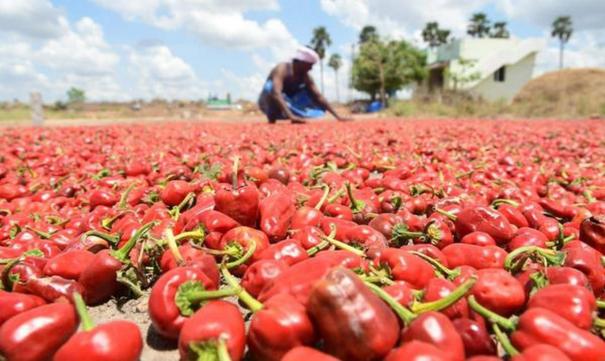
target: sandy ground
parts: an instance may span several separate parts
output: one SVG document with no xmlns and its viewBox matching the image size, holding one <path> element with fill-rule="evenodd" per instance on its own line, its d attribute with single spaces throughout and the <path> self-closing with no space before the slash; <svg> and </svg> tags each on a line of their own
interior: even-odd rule
<svg viewBox="0 0 605 361">
<path fill-rule="evenodd" d="M 118 310 L 114 301 L 110 301 L 98 306 L 89 309 L 91 317 L 98 323 L 106 322 L 112 320 L 128 320 L 134 322 L 139 326 L 144 342 L 144 347 L 141 360 L 146 361 L 175 361 L 179 359 L 179 355 L 176 342 L 172 342 L 158 335 L 154 330 L 147 312 L 148 296 L 148 291 L 145 295 L 138 299 L 128 301 Z"/>
</svg>

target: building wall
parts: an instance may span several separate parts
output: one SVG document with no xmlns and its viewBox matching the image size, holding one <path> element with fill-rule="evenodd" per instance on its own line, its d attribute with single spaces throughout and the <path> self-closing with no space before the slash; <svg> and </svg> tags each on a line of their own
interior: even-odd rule
<svg viewBox="0 0 605 361">
<path fill-rule="evenodd" d="M 492 74 L 481 81 L 470 90 L 472 94 L 479 96 L 487 100 L 494 101 L 502 100 L 510 102 L 521 89 L 532 77 L 536 54 L 532 53 L 514 64 L 506 66 L 505 82 L 495 82 Z"/>
</svg>

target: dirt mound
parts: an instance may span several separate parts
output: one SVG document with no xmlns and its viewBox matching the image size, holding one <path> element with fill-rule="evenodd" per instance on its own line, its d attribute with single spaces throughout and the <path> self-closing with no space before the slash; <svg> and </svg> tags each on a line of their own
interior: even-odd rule
<svg viewBox="0 0 605 361">
<path fill-rule="evenodd" d="M 605 116 L 605 69 L 596 69 L 587 68 L 583 69 L 569 69 L 547 73 L 530 81 L 519 93 L 514 100 L 513 105 L 515 112 L 526 116 L 557 117 L 590 117 Z"/>
</svg>

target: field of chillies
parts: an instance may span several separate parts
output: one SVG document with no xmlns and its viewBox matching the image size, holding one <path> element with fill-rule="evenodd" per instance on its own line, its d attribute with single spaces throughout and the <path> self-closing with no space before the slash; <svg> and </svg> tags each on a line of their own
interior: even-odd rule
<svg viewBox="0 0 605 361">
<path fill-rule="evenodd" d="M 156 333 L 176 343 L 182 360 L 330 361 L 407 360 L 605 360 L 605 314 L 605 266 L 605 125 L 598 121 L 383 121 L 320 123 L 302 126 L 253 124 L 203 124 L 189 123 L 87 127 L 3 129 L 0 134 L 0 355 L 7 360 L 139 360 L 144 342 L 140 328 L 135 323 L 90 318 L 86 307 L 149 295 L 147 312 Z"/>
</svg>

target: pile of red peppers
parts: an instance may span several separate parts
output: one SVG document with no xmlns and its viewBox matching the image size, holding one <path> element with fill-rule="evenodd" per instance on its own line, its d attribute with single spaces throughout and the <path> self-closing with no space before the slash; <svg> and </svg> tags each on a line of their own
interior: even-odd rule
<svg viewBox="0 0 605 361">
<path fill-rule="evenodd" d="M 182 360 L 335 361 L 409 360 L 454 361 L 528 360 L 570 361 L 605 360 L 605 128 L 597 122 L 515 121 L 508 122 L 430 120 L 422 121 L 377 121 L 274 126 L 194 123 L 51 128 L 5 128 L 0 135 L 0 339 L 0 359 L 11 361 L 64 360 L 140 360 L 146 331 L 131 321 L 92 319 L 87 309 L 105 303 L 147 298 L 147 312 L 155 334 L 172 341 Z"/>
</svg>

